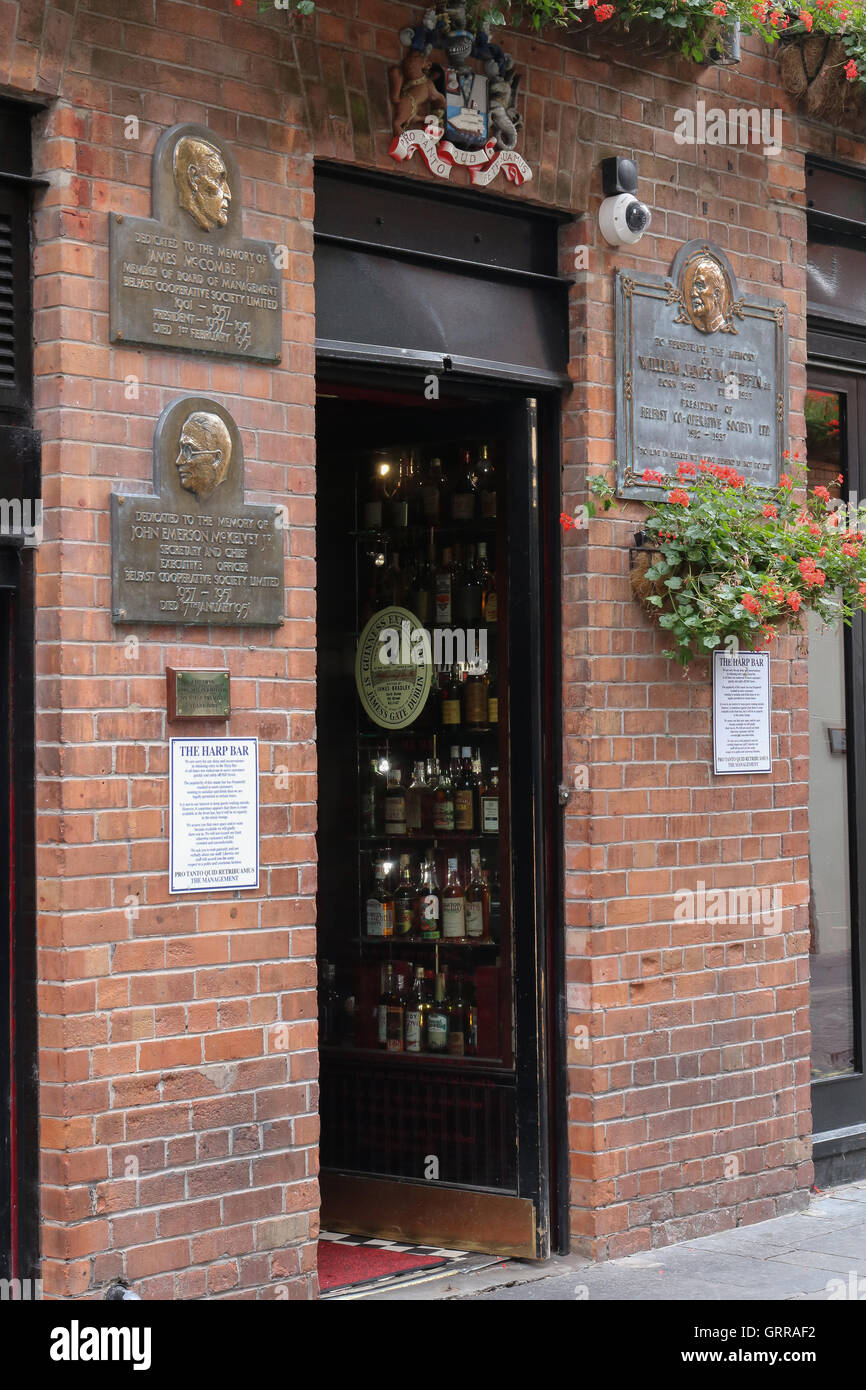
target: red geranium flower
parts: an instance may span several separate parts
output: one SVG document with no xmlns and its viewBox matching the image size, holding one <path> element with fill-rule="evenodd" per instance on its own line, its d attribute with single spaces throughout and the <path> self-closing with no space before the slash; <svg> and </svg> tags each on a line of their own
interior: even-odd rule
<svg viewBox="0 0 866 1390">
<path fill-rule="evenodd" d="M 799 592 L 794 589 L 786 594 L 786 601 L 789 607 L 795 612 L 799 611 L 801 604 L 801 596 Z"/>
<path fill-rule="evenodd" d="M 743 595 L 741 600 L 743 607 L 753 614 L 758 615 L 761 610 L 760 602 L 752 595 L 747 593 Z"/>
<path fill-rule="evenodd" d="M 778 517 L 777 505 L 768 503 L 763 507 L 762 514 L 763 516 L 774 519 Z"/>
<path fill-rule="evenodd" d="M 673 504 L 688 507 L 690 501 L 688 493 L 684 489 L 676 488 L 671 491 L 667 500 Z"/>
</svg>

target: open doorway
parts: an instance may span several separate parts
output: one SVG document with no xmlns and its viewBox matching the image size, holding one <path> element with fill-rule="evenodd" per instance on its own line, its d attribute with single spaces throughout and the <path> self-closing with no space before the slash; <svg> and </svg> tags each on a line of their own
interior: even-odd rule
<svg viewBox="0 0 866 1390">
<path fill-rule="evenodd" d="M 556 1148 L 548 1131 L 565 1120 L 551 1097 L 551 1026 L 558 990 L 555 944 L 559 900 L 553 770 L 560 760 L 553 706 L 558 605 L 551 597 L 543 545 L 545 490 L 554 484 L 556 399 L 447 376 L 426 392 L 422 375 L 328 367 L 317 394 L 319 881 L 318 899 L 323 1229 L 437 1247 L 541 1258 L 561 1244 L 551 1219 Z"/>
</svg>

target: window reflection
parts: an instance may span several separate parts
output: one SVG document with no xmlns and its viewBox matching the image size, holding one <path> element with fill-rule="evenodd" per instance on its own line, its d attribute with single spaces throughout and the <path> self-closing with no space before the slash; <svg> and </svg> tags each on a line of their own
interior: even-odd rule
<svg viewBox="0 0 866 1390">
<path fill-rule="evenodd" d="M 809 735 L 810 912 L 812 1077 L 817 1080 L 851 1073 L 854 1068 L 851 909 L 849 866 L 844 629 L 827 630 L 813 614 L 808 615 Z M 807 448 L 810 487 L 825 485 L 838 497 L 837 476 L 846 472 L 842 445 L 845 397 L 837 392 L 809 391 L 806 397 Z"/>
</svg>

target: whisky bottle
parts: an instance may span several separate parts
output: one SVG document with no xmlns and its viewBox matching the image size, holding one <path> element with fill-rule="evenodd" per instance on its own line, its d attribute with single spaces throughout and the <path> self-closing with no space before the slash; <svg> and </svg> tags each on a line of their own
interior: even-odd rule
<svg viewBox="0 0 866 1390">
<path fill-rule="evenodd" d="M 403 974 L 396 974 L 396 987 L 392 992 L 386 1006 L 386 1050 L 390 1052 L 400 1052 L 404 1050 L 404 1025 L 406 1004 L 405 993 L 405 980 Z"/>
<path fill-rule="evenodd" d="M 394 992 L 393 965 L 389 963 L 382 971 L 382 986 L 377 1011 L 377 1036 L 378 1046 L 383 1049 L 387 1049 L 387 1023 L 388 1009 Z"/>
<path fill-rule="evenodd" d="M 461 721 L 461 684 L 458 667 L 456 662 L 452 667 L 446 683 L 443 689 L 441 701 L 441 717 L 442 725 L 446 727 L 459 725 Z"/>
<path fill-rule="evenodd" d="M 370 485 L 363 512 L 363 525 L 365 529 L 375 530 L 381 528 L 385 518 L 384 509 L 386 484 L 392 465 L 380 454 L 373 462 Z"/>
<path fill-rule="evenodd" d="M 434 612 L 434 620 L 437 626 L 449 627 L 452 622 L 452 586 L 453 552 L 451 547 L 444 547 L 440 563 L 436 568 L 434 578 L 434 593 L 435 597 Z"/>
<path fill-rule="evenodd" d="M 475 828 L 475 789 L 471 766 L 471 749 L 463 746 L 460 768 L 455 787 L 455 829 L 459 831 L 472 832 Z"/>
<path fill-rule="evenodd" d="M 405 1051 L 417 1053 L 425 1051 L 427 1043 L 427 1018 L 431 1006 L 427 993 L 424 966 L 416 966 L 415 977 L 410 990 L 406 1006 L 405 1021 Z"/>
<path fill-rule="evenodd" d="M 451 520 L 460 524 L 474 521 L 476 513 L 477 490 L 475 469 L 472 463 L 470 450 L 463 450 L 461 457 L 461 467 L 451 497 Z"/>
<path fill-rule="evenodd" d="M 455 570 L 453 581 L 453 610 L 455 623 L 467 628 L 475 628 L 480 624 L 482 604 L 482 590 L 475 557 L 475 546 L 467 545 L 465 559 Z"/>
<path fill-rule="evenodd" d="M 478 1011 L 475 987 L 473 981 L 466 981 L 464 985 L 464 1027 L 465 1051 L 467 1055 L 477 1055 L 478 1049 Z"/>
<path fill-rule="evenodd" d="M 462 1056 L 465 1052 L 465 1002 L 463 996 L 462 984 L 460 975 L 456 975 L 452 983 L 450 1000 L 448 1002 L 448 1029 L 447 1050 L 449 1055 Z"/>
<path fill-rule="evenodd" d="M 385 799 L 385 835 L 405 835 L 407 830 L 406 819 L 406 790 L 402 783 L 401 770 L 398 764 L 392 764 L 388 772 L 388 778 Z"/>
<path fill-rule="evenodd" d="M 412 779 L 405 793 L 405 816 L 406 832 L 411 835 L 420 834 L 424 828 L 423 823 L 424 802 L 428 789 L 424 774 L 424 760 L 413 763 L 413 770 Z"/>
<path fill-rule="evenodd" d="M 489 455 L 489 450 L 487 444 L 481 444 L 477 466 L 477 481 L 480 509 L 480 516 L 482 520 L 494 520 L 497 514 L 496 507 L 496 484 L 495 467 Z"/>
<path fill-rule="evenodd" d="M 438 761 L 435 757 L 427 759 L 425 789 L 422 801 L 422 833 L 426 835 L 432 833 L 434 821 L 435 794 L 439 784 L 440 776 Z"/>
<path fill-rule="evenodd" d="M 444 488 L 444 477 L 440 458 L 434 457 L 430 461 L 421 486 L 421 498 L 424 521 L 429 525 L 434 525 L 438 523 L 440 517 L 441 499 Z"/>
<path fill-rule="evenodd" d="M 377 861 L 374 870 L 374 885 L 366 901 L 366 933 L 368 937 L 379 938 L 392 938 L 394 934 L 394 921 L 395 911 L 393 897 L 387 888 L 385 861 Z"/>
<path fill-rule="evenodd" d="M 465 940 L 466 935 L 465 916 L 465 892 L 458 868 L 458 861 L 455 857 L 448 860 L 448 879 L 442 894 L 442 938 L 452 940 Z"/>
<path fill-rule="evenodd" d="M 481 820 L 480 831 L 485 834 L 497 834 L 499 830 L 499 786 L 498 767 L 491 766 L 489 779 L 480 789 L 479 796 L 481 811 Z"/>
<path fill-rule="evenodd" d="M 488 724 L 489 708 L 489 683 L 487 677 L 483 672 L 470 670 L 465 683 L 465 692 L 464 703 L 466 724 L 483 725 Z"/>
<path fill-rule="evenodd" d="M 473 752 L 471 760 L 471 775 L 474 804 L 474 824 L 477 831 L 481 829 L 481 806 L 482 768 L 481 749 L 476 747 Z"/>
<path fill-rule="evenodd" d="M 480 848 L 473 848 L 470 852 L 470 877 L 465 896 L 465 918 L 467 939 L 482 941 L 489 940 L 489 891 L 482 877 Z"/>
<path fill-rule="evenodd" d="M 427 857 L 422 866 L 416 905 L 416 930 L 419 937 L 425 940 L 439 940 L 441 936 L 441 899 L 432 851 L 428 851 Z"/>
<path fill-rule="evenodd" d="M 448 1049 L 448 1041 L 449 1019 L 445 995 L 445 978 L 444 973 L 438 972 L 435 978 L 435 993 L 434 1000 L 427 1017 L 427 1050 L 431 1053 L 445 1053 Z"/>
<path fill-rule="evenodd" d="M 386 481 L 386 490 L 391 491 L 388 506 L 388 519 L 391 526 L 397 529 L 405 529 L 408 523 L 408 463 L 405 458 L 401 457 L 392 463 L 392 471 L 389 489 Z"/>
<path fill-rule="evenodd" d="M 434 797 L 433 808 L 433 826 L 434 832 L 447 833 L 453 833 L 455 826 L 455 794 L 451 775 L 447 767 L 443 767 L 440 773 Z"/>
<path fill-rule="evenodd" d="M 395 937 L 404 939 L 413 936 L 415 922 L 415 905 L 417 894 L 412 872 L 410 855 L 404 853 L 400 858 L 400 881 L 395 894 Z"/>
<path fill-rule="evenodd" d="M 426 557 L 422 555 L 416 557 L 412 570 L 409 592 L 409 607 L 423 626 L 431 622 L 434 610 L 433 592 L 435 564 L 435 550 L 431 532 L 431 537 Z"/>
<path fill-rule="evenodd" d="M 407 469 L 407 481 L 408 521 L 410 526 L 424 525 L 423 488 L 423 478 L 420 466 L 414 454 L 410 452 Z"/>
<path fill-rule="evenodd" d="M 483 619 L 489 626 L 497 624 L 498 612 L 495 572 L 490 568 L 487 555 L 487 544 L 479 541 L 477 567 L 479 588 L 481 592 L 481 612 Z"/>
<path fill-rule="evenodd" d="M 488 687 L 488 722 L 491 726 L 498 725 L 498 701 L 497 686 L 495 678 L 491 676 Z"/>
<path fill-rule="evenodd" d="M 380 770 L 380 761 L 378 757 L 369 761 L 368 771 L 362 793 L 361 808 L 361 821 L 362 833 L 366 835 L 375 835 L 382 831 L 384 820 L 383 808 L 384 792 L 383 780 Z"/>
</svg>

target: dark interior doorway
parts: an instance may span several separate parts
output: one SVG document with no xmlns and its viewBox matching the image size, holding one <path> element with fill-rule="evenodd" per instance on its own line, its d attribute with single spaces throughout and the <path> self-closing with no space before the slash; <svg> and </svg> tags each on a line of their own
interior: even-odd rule
<svg viewBox="0 0 866 1390">
<path fill-rule="evenodd" d="M 558 765 L 558 536 L 549 523 L 558 498 L 557 398 L 457 377 L 328 365 L 317 386 L 319 856 L 318 898 L 323 1228 L 536 1258 L 562 1247 L 557 1191 L 565 1094 L 557 1086 L 557 1001 L 560 996 L 558 823 L 551 770 Z M 360 640 L 372 619 L 395 608 L 410 614 L 430 636 L 431 685 L 411 717 L 389 727 L 361 697 L 355 670 Z M 429 934 L 418 904 L 430 898 L 430 872 L 441 921 Z"/>
</svg>

